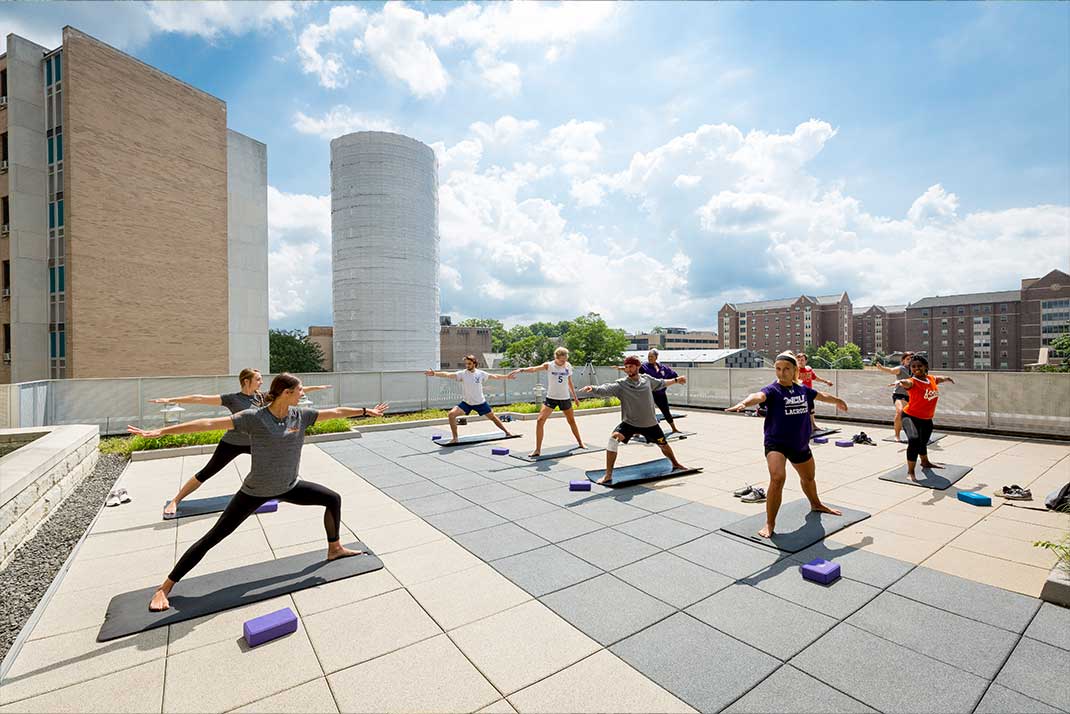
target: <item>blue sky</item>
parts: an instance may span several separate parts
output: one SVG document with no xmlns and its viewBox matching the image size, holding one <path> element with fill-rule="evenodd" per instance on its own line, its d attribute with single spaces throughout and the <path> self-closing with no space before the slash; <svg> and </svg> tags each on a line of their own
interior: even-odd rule
<svg viewBox="0 0 1070 714">
<path fill-rule="evenodd" d="M 273 327 L 330 324 L 329 139 L 348 131 L 385 128 L 414 136 L 439 152 L 442 249 L 442 312 L 517 321 L 570 318 L 592 309 L 628 330 L 663 324 L 710 328 L 723 301 L 848 292 L 856 304 L 908 302 L 928 295 L 1015 288 L 1020 278 L 1070 266 L 1070 5 L 1033 3 L 521 4 L 55 3 L 0 5 L 0 29 L 55 46 L 62 26 L 69 23 L 227 101 L 229 126 L 268 144 Z"/>
</svg>

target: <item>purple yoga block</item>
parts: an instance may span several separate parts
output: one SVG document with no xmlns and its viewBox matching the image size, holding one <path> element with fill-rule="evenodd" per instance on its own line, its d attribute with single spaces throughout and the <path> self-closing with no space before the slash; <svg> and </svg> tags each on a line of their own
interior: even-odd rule
<svg viewBox="0 0 1070 714">
<path fill-rule="evenodd" d="M 799 567 L 804 579 L 823 584 L 828 584 L 839 578 L 841 574 L 841 569 L 839 564 L 826 560 L 817 558 Z"/>
<path fill-rule="evenodd" d="M 836 446 L 841 447 L 853 447 L 854 443 L 852 440 L 837 440 L 835 443 Z"/>
<path fill-rule="evenodd" d="M 272 499 L 267 501 L 258 508 L 256 509 L 255 514 L 263 513 L 276 512 L 278 509 L 278 500 Z"/>
<path fill-rule="evenodd" d="M 431 439 L 434 441 L 442 440 L 443 436 L 439 434 L 435 434 L 437 435 L 432 435 Z"/>
<path fill-rule="evenodd" d="M 296 616 L 289 607 L 261 616 L 245 622 L 243 627 L 244 637 L 250 647 L 254 647 L 287 634 L 296 632 L 298 625 Z"/>
<path fill-rule="evenodd" d="M 571 480 L 569 483 L 569 491 L 591 491 L 591 482 L 588 480 Z"/>
<path fill-rule="evenodd" d="M 828 443 L 829 439 L 826 437 L 814 437 L 813 439 L 813 443 L 824 444 Z"/>
<path fill-rule="evenodd" d="M 496 455 L 503 456 L 509 454 L 509 449 L 505 448 L 493 447 L 492 450 L 492 455 Z"/>
</svg>

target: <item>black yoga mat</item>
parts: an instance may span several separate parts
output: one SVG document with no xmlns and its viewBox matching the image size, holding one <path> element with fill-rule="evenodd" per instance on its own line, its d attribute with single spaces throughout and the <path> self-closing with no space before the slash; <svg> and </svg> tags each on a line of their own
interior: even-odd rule
<svg viewBox="0 0 1070 714">
<path fill-rule="evenodd" d="M 771 538 L 758 537 L 758 531 L 767 523 L 764 507 L 761 512 L 722 527 L 721 530 L 753 542 L 790 553 L 796 553 L 851 525 L 870 517 L 868 513 L 830 504 L 825 504 L 843 512 L 840 516 L 824 513 L 812 512 L 808 499 L 801 499 L 782 504 L 776 519 L 776 528 Z"/>
<path fill-rule="evenodd" d="M 158 586 L 153 586 L 115 596 L 110 602 L 96 641 L 102 642 L 265 600 L 319 585 L 383 569 L 383 563 L 371 553 L 327 562 L 323 549 L 181 580 L 169 595 L 170 609 L 152 613 L 147 607 Z M 353 550 L 368 550 L 361 542 L 346 545 Z"/>
<path fill-rule="evenodd" d="M 560 459 L 575 455 L 600 452 L 606 449 L 603 447 L 589 447 L 581 448 L 574 444 L 572 445 L 550 447 L 544 448 L 538 456 L 533 457 L 526 454 L 510 454 L 511 457 L 531 463 L 553 459 Z"/>
<path fill-rule="evenodd" d="M 841 430 L 837 428 L 831 429 L 820 429 L 816 430 L 811 433 L 811 438 L 825 437 L 832 434 L 839 433 Z"/>
<path fill-rule="evenodd" d="M 686 414 L 682 414 L 674 413 L 670 412 L 672 417 L 673 421 L 684 418 L 688 415 Z M 656 416 L 657 421 L 660 422 L 664 420 L 664 415 L 659 412 Z"/>
<path fill-rule="evenodd" d="M 881 475 L 878 479 L 938 490 L 945 490 L 958 481 L 971 471 L 972 467 L 945 463 L 941 469 L 925 469 L 918 464 L 915 471 L 917 482 L 908 479 L 906 463 L 893 470 Z"/>
<path fill-rule="evenodd" d="M 467 435 L 459 437 L 457 441 L 450 443 L 448 438 L 445 436 L 440 440 L 433 442 L 442 447 L 450 447 L 467 445 L 509 439 L 519 438 L 523 435 L 516 434 L 508 436 L 501 432 L 490 432 L 488 433 Z"/>
<path fill-rule="evenodd" d="M 670 432 L 665 432 L 665 437 L 667 441 L 672 441 L 685 439 L 691 436 L 696 436 L 695 432 L 684 431 L 674 432 L 668 431 Z M 637 435 L 634 439 L 637 443 L 650 443 L 641 435 Z"/>
<path fill-rule="evenodd" d="M 928 444 L 932 444 L 944 438 L 946 434 L 935 432 L 930 437 Z M 893 434 L 882 439 L 883 442 L 900 443 L 906 445 L 907 442 L 905 438 L 901 438 L 901 440 L 897 442 Z"/>
<path fill-rule="evenodd" d="M 691 474 L 701 472 L 701 468 L 673 471 L 669 459 L 658 459 L 658 460 L 614 468 L 612 482 L 605 484 L 598 484 L 612 488 L 616 488 L 634 485 L 638 483 Z M 605 469 L 585 471 L 585 475 L 591 482 L 596 482 L 605 475 Z"/>
<path fill-rule="evenodd" d="M 223 495 L 219 496 L 199 499 L 185 499 L 179 503 L 176 512 L 175 516 L 163 516 L 164 520 L 209 514 L 223 511 L 232 498 L 232 495 Z M 164 504 L 165 508 L 170 501 Z"/>
</svg>

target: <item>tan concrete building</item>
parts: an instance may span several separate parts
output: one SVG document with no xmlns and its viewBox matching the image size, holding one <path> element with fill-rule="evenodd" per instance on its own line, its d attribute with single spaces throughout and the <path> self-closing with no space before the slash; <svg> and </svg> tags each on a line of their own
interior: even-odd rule
<svg viewBox="0 0 1070 714">
<path fill-rule="evenodd" d="M 307 335 L 309 340 L 319 345 L 324 355 L 323 364 L 323 369 L 328 372 L 334 372 L 333 331 L 333 326 L 309 326 Z"/>
<path fill-rule="evenodd" d="M 642 333 L 628 336 L 630 350 L 647 350 L 654 348 L 661 350 L 715 350 L 720 349 L 720 338 L 718 333 L 709 331 L 690 331 L 685 328 L 675 327 L 669 327 L 663 332 Z"/>
<path fill-rule="evenodd" d="M 0 172 L 5 231 L 0 241 L 6 297 L 1 308 L 4 354 L 0 382 L 38 379 L 234 373 L 244 366 L 267 368 L 267 274 L 266 147 L 226 128 L 226 103 L 67 26 L 61 48 L 49 50 L 10 34 L 0 66 L 5 73 L 0 121 L 6 172 Z"/>
<path fill-rule="evenodd" d="M 464 357 L 469 354 L 474 354 L 477 358 L 479 368 L 489 368 L 484 355 L 491 353 L 491 328 L 464 327 L 452 325 L 449 316 L 440 316 L 440 369 L 446 369 L 465 368 Z"/>
<path fill-rule="evenodd" d="M 842 345 L 852 341 L 853 313 L 849 296 L 845 292 L 837 295 L 815 296 L 804 295 L 794 298 L 743 303 L 726 303 L 717 314 L 722 349 L 748 348 L 769 357 L 787 349 L 800 350 L 808 344 L 819 346 L 830 340 Z"/>
</svg>

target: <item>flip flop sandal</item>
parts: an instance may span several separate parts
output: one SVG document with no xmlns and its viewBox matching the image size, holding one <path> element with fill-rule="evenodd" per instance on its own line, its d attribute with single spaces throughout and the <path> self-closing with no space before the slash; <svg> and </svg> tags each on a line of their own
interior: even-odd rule
<svg viewBox="0 0 1070 714">
<path fill-rule="evenodd" d="M 741 502 L 752 503 L 764 502 L 766 499 L 766 495 L 764 489 L 760 488 L 754 488 L 752 492 L 742 497 Z"/>
<path fill-rule="evenodd" d="M 733 497 L 740 498 L 750 493 L 755 489 L 750 485 L 748 485 L 743 488 L 737 490 L 733 492 Z"/>
</svg>

